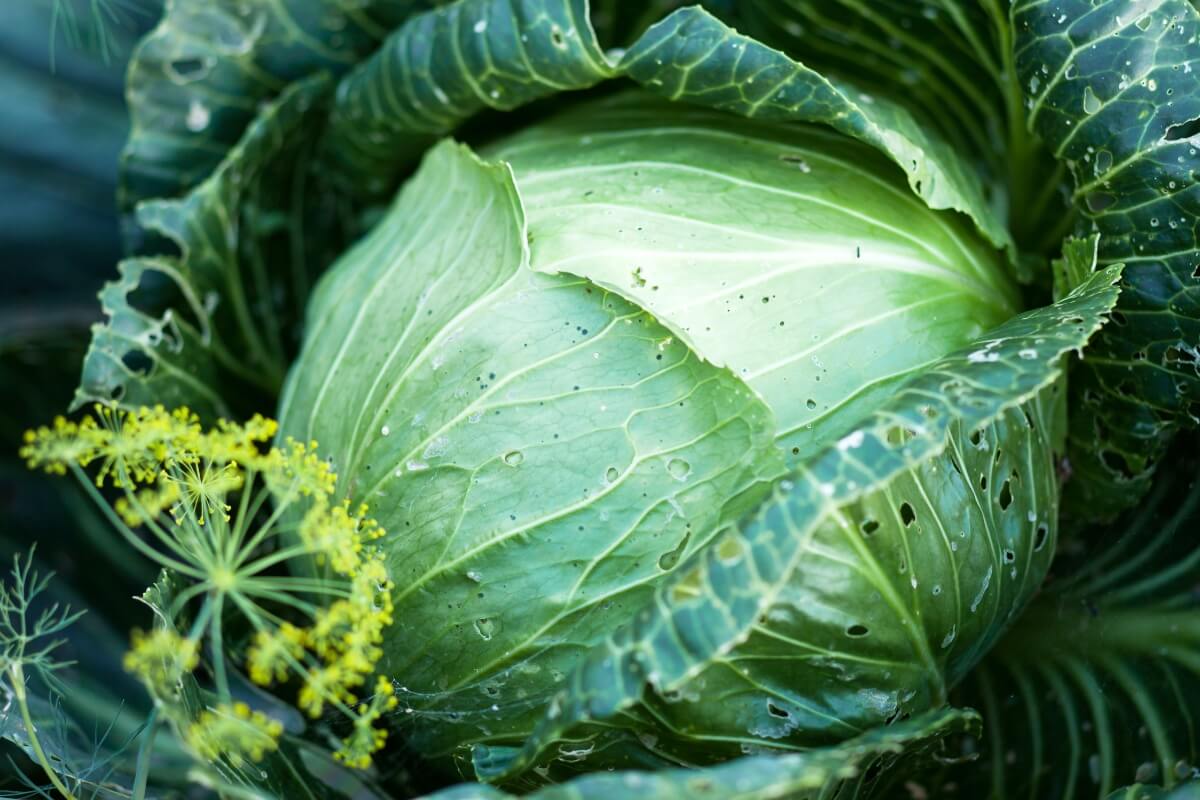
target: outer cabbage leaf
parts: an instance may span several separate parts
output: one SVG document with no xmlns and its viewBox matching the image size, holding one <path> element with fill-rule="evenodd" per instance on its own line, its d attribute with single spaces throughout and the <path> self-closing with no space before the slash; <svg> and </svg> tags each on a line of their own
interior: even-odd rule
<svg viewBox="0 0 1200 800">
<path fill-rule="evenodd" d="M 315 199 L 305 190 L 303 169 L 294 169 L 310 147 L 328 83 L 317 78 L 291 85 L 277 101 L 267 105 L 243 138 L 211 176 L 182 199 L 142 203 L 138 213 L 141 224 L 172 241 L 179 254 L 130 259 L 120 265 L 120 277 L 103 288 L 100 299 L 108 321 L 95 325 L 74 405 L 97 401 L 130 405 L 187 405 L 206 415 L 231 415 L 235 409 L 254 407 L 254 398 L 276 394 L 290 353 L 295 324 L 314 273 L 324 265 L 320 248 L 334 246 L 305 229 Z"/>
<path fill-rule="evenodd" d="M 1135 503 L 1149 486 L 1156 463 L 1177 429 L 1195 424 L 1200 391 L 1200 258 L 1200 194 L 1197 122 L 1200 117 L 1200 12 L 1187 0 L 1130 3 L 1123 0 L 1019 1 L 1013 7 L 1018 67 L 1028 94 L 1030 124 L 1069 168 L 1076 182 L 1075 201 L 1090 228 L 1099 234 L 1099 264 L 1127 263 L 1115 324 L 1098 336 L 1073 387 L 1070 460 L 1074 473 L 1068 496 L 1072 512 L 1085 518 L 1108 517 Z"/>
<path fill-rule="evenodd" d="M 133 56 L 126 84 L 133 126 L 123 159 L 121 207 L 132 211 L 141 200 L 181 195 L 201 183 L 225 158 L 257 116 L 260 104 L 275 100 L 290 83 L 322 71 L 338 74 L 352 67 L 394 27 L 412 14 L 435 5 L 439 0 L 289 0 L 247 3 L 237 0 L 171 0 L 159 25 L 142 41 Z"/>
<path fill-rule="evenodd" d="M 1194 439 L 1185 437 L 1142 507 L 1090 539 L 1087 547 L 1067 548 L 1054 567 L 1057 576 L 954 697 L 982 711 L 986 734 L 976 747 L 982 758 L 968 769 L 951 770 L 928 787 L 938 797 L 1104 798 L 1127 781 L 1170 786 L 1200 776 L 1200 635 L 1200 552 L 1193 537 L 1200 519 L 1200 486 L 1193 480 L 1198 468 Z"/>
<path fill-rule="evenodd" d="M 522 795 L 533 800 L 587 800 L 617 797 L 633 800 L 667 800 L 717 797 L 726 800 L 762 800 L 785 797 L 795 800 L 837 797 L 847 800 L 872 796 L 892 772 L 917 768 L 925 760 L 945 761 L 945 738 L 966 735 L 978 728 L 978 717 L 971 711 L 941 709 L 870 731 L 837 746 L 791 754 L 746 756 L 711 768 L 591 774 Z M 499 800 L 516 797 L 486 784 L 464 784 L 433 794 L 429 800 Z"/>
<path fill-rule="evenodd" d="M 944 704 L 947 691 L 981 656 L 1037 588 L 1052 555 L 1057 513 L 1054 456 L 1063 429 L 1061 379 L 1065 354 L 1083 347 L 1116 301 L 1116 268 L 1094 276 L 1061 303 L 1013 318 L 977 346 L 948 357 L 911 381 L 855 431 L 795 471 L 752 516 L 680 567 L 633 620 L 591 651 L 554 700 L 538 729 L 522 748 L 476 747 L 476 772 L 490 781 L 510 780 L 569 755 L 607 750 L 613 726 L 638 728 L 647 747 L 669 758 L 719 757 L 740 743 L 781 747 L 837 741 L 906 713 Z"/>
</svg>

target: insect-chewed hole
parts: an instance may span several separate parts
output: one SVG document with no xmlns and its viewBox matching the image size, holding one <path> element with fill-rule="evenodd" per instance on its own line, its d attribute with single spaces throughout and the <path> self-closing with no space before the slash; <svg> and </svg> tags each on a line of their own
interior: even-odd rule
<svg viewBox="0 0 1200 800">
<path fill-rule="evenodd" d="M 875 533 L 880 528 L 880 524 L 876 519 L 867 518 L 869 519 L 864 519 L 860 525 L 861 530 L 864 535 L 869 536 Z"/>
<path fill-rule="evenodd" d="M 869 634 L 869 630 L 865 625 L 855 623 L 846 628 L 846 635 L 855 638 L 859 638 L 867 636 Z"/>
<path fill-rule="evenodd" d="M 979 481 L 979 486 L 982 491 L 986 491 L 988 486 L 987 476 L 981 474 Z"/>
<path fill-rule="evenodd" d="M 784 709 L 779 707 L 772 702 L 768 701 L 767 706 L 768 713 L 773 716 L 785 719 L 790 718 L 790 713 Z"/>
<path fill-rule="evenodd" d="M 1015 552 L 1010 549 L 1006 549 L 1003 553 L 1003 558 L 1005 563 L 1013 563 L 1015 560 Z"/>
<path fill-rule="evenodd" d="M 1035 534 L 1034 549 L 1036 551 L 1040 551 L 1045 545 L 1048 539 L 1049 528 L 1045 523 L 1041 523 L 1037 527 Z"/>
<path fill-rule="evenodd" d="M 1011 481 L 1007 479 L 1003 482 L 997 501 L 1002 511 L 1006 511 L 1011 505 L 1013 501 L 1013 497 L 1011 489 Z"/>
<path fill-rule="evenodd" d="M 915 512 L 911 505 L 907 502 L 903 502 L 900 507 L 900 514 L 902 522 L 906 528 L 914 522 L 916 517 Z"/>
</svg>

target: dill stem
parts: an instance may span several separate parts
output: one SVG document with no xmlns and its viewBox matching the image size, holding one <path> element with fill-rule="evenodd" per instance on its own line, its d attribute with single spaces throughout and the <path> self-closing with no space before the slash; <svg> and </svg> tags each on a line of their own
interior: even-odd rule
<svg viewBox="0 0 1200 800">
<path fill-rule="evenodd" d="M 156 703 L 152 708 L 146 722 L 146 726 L 138 750 L 134 782 L 132 788 L 131 800 L 144 800 L 149 773 L 149 762 L 159 725 L 158 714 L 159 708 Z"/>
<path fill-rule="evenodd" d="M 25 679 L 21 662 L 17 661 L 10 666 L 9 671 L 13 686 L 13 692 L 16 697 L 31 747 L 38 763 L 46 774 L 51 783 L 66 800 L 76 800 L 75 796 L 68 790 L 52 766 L 42 747 L 27 703 Z"/>
</svg>

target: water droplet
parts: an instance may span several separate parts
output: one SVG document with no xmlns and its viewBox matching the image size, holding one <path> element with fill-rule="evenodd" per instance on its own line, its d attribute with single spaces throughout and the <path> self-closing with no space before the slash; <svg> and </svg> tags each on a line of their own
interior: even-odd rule
<svg viewBox="0 0 1200 800">
<path fill-rule="evenodd" d="M 503 456 L 503 460 L 505 464 L 515 467 L 521 464 L 524 459 L 523 453 L 519 451 L 510 451 Z"/>
<path fill-rule="evenodd" d="M 466 577 L 473 582 L 477 583 L 481 583 L 482 579 L 482 574 L 474 570 L 470 570 L 466 572 Z"/>
<path fill-rule="evenodd" d="M 1101 111 L 1102 104 L 1100 100 L 1093 91 L 1090 85 L 1085 88 L 1083 99 L 1083 108 L 1084 112 L 1090 115 Z"/>
<path fill-rule="evenodd" d="M 957 635 L 956 626 L 953 626 L 941 642 L 941 648 L 944 649 L 948 648 L 954 641 Z"/>
<path fill-rule="evenodd" d="M 620 474 L 618 469 L 614 467 L 609 467 L 606 471 L 605 478 L 608 483 L 612 483 L 616 481 Z"/>
<path fill-rule="evenodd" d="M 384 425 L 381 427 L 380 434 L 381 436 L 385 437 L 389 436 L 391 431 L 389 426 Z"/>
<path fill-rule="evenodd" d="M 486 19 L 480 19 L 474 24 L 473 29 L 475 33 L 480 34 L 486 31 L 488 23 Z"/>
<path fill-rule="evenodd" d="M 197 100 L 193 99 L 190 103 L 185 121 L 188 130 L 195 132 L 203 131 L 208 127 L 211 117 L 211 112 L 206 106 Z"/>
<path fill-rule="evenodd" d="M 806 407 L 810 410 L 815 410 L 817 406 L 816 400 L 810 398 L 806 400 Z"/>
<path fill-rule="evenodd" d="M 678 480 L 686 480 L 691 470 L 691 464 L 685 460 L 677 458 L 673 458 L 668 462 L 667 469 L 670 475 Z"/>
</svg>

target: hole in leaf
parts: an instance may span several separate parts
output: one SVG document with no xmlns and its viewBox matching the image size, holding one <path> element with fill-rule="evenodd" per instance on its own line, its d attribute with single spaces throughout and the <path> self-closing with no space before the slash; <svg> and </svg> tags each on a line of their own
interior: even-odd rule
<svg viewBox="0 0 1200 800">
<path fill-rule="evenodd" d="M 125 367 L 135 374 L 144 376 L 148 374 L 153 365 L 153 361 L 146 353 L 141 350 L 130 350 L 123 354 L 121 360 Z"/>
<path fill-rule="evenodd" d="M 853 624 L 846 629 L 846 634 L 851 637 L 857 638 L 866 637 L 869 633 L 869 629 L 865 626 L 861 624 Z"/>
<path fill-rule="evenodd" d="M 1200 117 L 1183 122 L 1175 124 L 1168 127 L 1163 138 L 1166 141 L 1177 141 L 1194 137 L 1200 133 Z"/>
<path fill-rule="evenodd" d="M 905 527 L 910 526 L 915 520 L 915 512 L 908 502 L 903 502 L 900 507 L 901 520 Z"/>
<path fill-rule="evenodd" d="M 986 475 L 981 475 L 979 482 L 980 489 L 983 491 L 987 491 L 988 481 Z"/>
<path fill-rule="evenodd" d="M 773 702 L 767 702 L 767 712 L 773 716 L 785 719 L 791 718 L 789 712 L 776 706 Z"/>
<path fill-rule="evenodd" d="M 1011 490 L 1010 480 L 1005 480 L 1001 488 L 998 498 L 998 503 L 1002 511 L 1005 511 L 1012 505 L 1013 497 Z"/>
<path fill-rule="evenodd" d="M 1048 526 L 1044 523 L 1038 525 L 1035 533 L 1034 550 L 1039 552 L 1045 545 L 1048 538 Z"/>
<path fill-rule="evenodd" d="M 1015 552 L 1009 549 L 1005 549 L 1003 553 L 1003 559 L 1005 563 L 1013 563 L 1015 560 Z"/>
<path fill-rule="evenodd" d="M 860 526 L 862 533 L 867 536 L 874 534 L 880 526 L 879 522 L 873 519 L 865 519 Z"/>
<path fill-rule="evenodd" d="M 1128 480 L 1135 477 L 1134 473 L 1123 455 L 1114 451 L 1108 450 L 1102 450 L 1101 457 L 1103 462 L 1112 472 L 1117 474 Z"/>
</svg>

